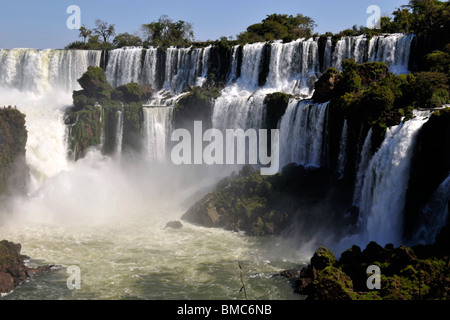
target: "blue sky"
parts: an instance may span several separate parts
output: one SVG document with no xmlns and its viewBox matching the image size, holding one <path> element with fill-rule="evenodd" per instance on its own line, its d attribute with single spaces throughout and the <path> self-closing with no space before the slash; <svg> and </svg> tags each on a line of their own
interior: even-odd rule
<svg viewBox="0 0 450 320">
<path fill-rule="evenodd" d="M 95 19 L 101 19 L 116 25 L 117 33 L 128 32 L 132 33 L 138 32 L 141 24 L 157 20 L 161 14 L 166 14 L 174 20 L 183 20 L 192 22 L 196 40 L 214 40 L 222 36 L 234 36 L 245 30 L 247 26 L 260 21 L 272 13 L 281 13 L 292 14 L 301 13 L 314 19 L 319 26 L 314 30 L 320 33 L 328 31 L 337 32 L 355 25 L 365 25 L 370 14 L 365 13 L 369 5 L 379 5 L 382 15 L 390 15 L 396 8 L 408 3 L 408 0 L 250 0 L 229 0 L 225 1 L 211 0 L 167 0 L 163 1 L 147 0 L 130 0 L 126 1 L 112 0 L 22 0 L 8 1 L 2 0 L 0 15 L 0 48 L 62 48 L 69 43 L 79 39 L 77 30 L 69 30 L 66 26 L 66 22 L 70 15 L 66 13 L 68 5 L 78 5 L 81 10 L 81 23 L 93 28 Z"/>
</svg>

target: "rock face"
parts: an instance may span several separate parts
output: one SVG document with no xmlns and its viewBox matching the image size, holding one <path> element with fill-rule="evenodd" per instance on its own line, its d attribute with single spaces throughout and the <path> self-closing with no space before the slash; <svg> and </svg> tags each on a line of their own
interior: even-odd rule
<svg viewBox="0 0 450 320">
<path fill-rule="evenodd" d="M 407 200 L 405 211 L 405 237 L 409 239 L 420 226 L 428 222 L 425 215 L 420 211 L 430 199 L 433 193 L 439 185 L 448 175 L 450 171 L 450 108 L 446 108 L 434 112 L 427 123 L 425 123 L 418 137 L 415 149 L 412 165 L 410 181 L 408 189 Z"/>
<path fill-rule="evenodd" d="M 25 127 L 25 115 L 15 109 L 0 109 L 0 194 L 7 192 L 24 192 L 28 178 L 29 171 L 25 161 L 25 148 L 27 140 L 27 131 Z"/>
<path fill-rule="evenodd" d="M 25 265 L 24 261 L 27 257 L 20 254 L 21 249 L 21 245 L 4 240 L 0 242 L 0 294 L 8 293 L 31 278 L 32 277 L 48 272 L 52 266 L 50 265 L 41 266 L 37 268 L 30 268 Z"/>
<path fill-rule="evenodd" d="M 370 300 L 374 299 L 399 300 L 438 299 L 450 299 L 450 264 L 448 248 L 437 245 L 421 246 L 410 248 L 403 246 L 395 248 L 391 245 L 387 245 L 383 248 L 374 242 L 370 242 L 362 252 L 358 246 L 354 246 L 342 253 L 340 260 L 335 260 L 332 252 L 322 247 L 317 250 L 311 260 L 311 264 L 301 270 L 300 274 L 294 285 L 300 294 L 307 295 L 308 300 Z M 369 290 L 366 283 L 369 276 L 367 269 L 371 264 L 379 267 L 381 271 L 381 288 L 377 290 Z"/>
</svg>

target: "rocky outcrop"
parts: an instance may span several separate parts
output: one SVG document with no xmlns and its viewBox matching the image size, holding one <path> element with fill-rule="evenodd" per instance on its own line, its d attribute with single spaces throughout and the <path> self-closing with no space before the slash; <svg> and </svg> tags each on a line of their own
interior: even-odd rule
<svg viewBox="0 0 450 320">
<path fill-rule="evenodd" d="M 450 299 L 450 268 L 449 251 L 437 244 L 432 246 L 418 246 L 411 248 L 403 246 L 395 248 L 391 245 L 387 245 L 383 248 L 374 242 L 370 242 L 362 252 L 358 246 L 354 246 L 342 253 L 339 260 L 335 260 L 332 252 L 322 247 L 316 251 L 309 265 L 302 269 L 295 283 L 296 290 L 302 295 L 306 295 L 308 300 L 370 300 L 374 299 L 399 300 L 438 299 Z M 367 279 L 371 274 L 367 274 L 367 268 L 372 265 L 379 266 L 381 273 L 381 289 L 370 290 L 367 286 Z"/>
<path fill-rule="evenodd" d="M 218 227 L 236 231 L 244 231 L 250 235 L 266 235 L 286 233 L 291 232 L 299 234 L 295 226 L 302 226 L 301 234 L 305 237 L 313 237 L 316 232 L 327 230 L 332 230 L 337 234 L 345 228 L 352 224 L 351 218 L 347 216 L 348 206 L 351 202 L 351 195 L 345 184 L 330 182 L 329 173 L 326 169 L 308 171 L 303 167 L 292 164 L 283 168 L 282 172 L 272 176 L 262 176 L 249 165 L 243 167 L 238 175 L 223 179 L 218 183 L 216 191 L 208 194 L 195 204 L 183 215 L 182 219 L 208 227 Z"/>
<path fill-rule="evenodd" d="M 11 108 L 9 109 L 0 109 L 0 194 L 7 192 L 25 192 L 27 182 L 29 175 L 29 170 L 25 161 L 25 148 L 27 140 L 27 131 L 25 125 L 25 115 L 15 109 Z"/>
<path fill-rule="evenodd" d="M 213 99 L 218 97 L 220 93 L 218 89 L 206 89 L 208 88 L 193 87 L 191 91 L 182 97 L 175 105 L 173 113 L 173 122 L 174 128 L 182 128 L 193 132 L 193 125 L 194 121 L 202 121 L 202 125 L 204 130 L 208 129 L 212 127 L 212 123 Z"/>
<path fill-rule="evenodd" d="M 31 268 L 25 265 L 25 261 L 28 257 L 20 254 L 22 245 L 4 240 L 0 242 L 0 294 L 10 293 L 12 291 L 18 286 L 28 281 L 30 278 L 49 272 L 53 266 L 49 265 L 40 266 L 36 268 Z"/>
</svg>

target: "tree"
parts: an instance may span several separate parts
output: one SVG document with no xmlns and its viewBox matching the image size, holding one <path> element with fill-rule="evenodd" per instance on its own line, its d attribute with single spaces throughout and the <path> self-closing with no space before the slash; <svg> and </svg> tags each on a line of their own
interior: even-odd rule
<svg viewBox="0 0 450 320">
<path fill-rule="evenodd" d="M 142 25 L 141 29 L 144 35 L 145 43 L 149 45 L 159 46 L 164 45 L 186 45 L 190 42 L 194 40 L 194 34 L 192 24 L 188 22 L 180 20 L 175 22 L 166 15 L 162 15 L 157 21 Z"/>
<path fill-rule="evenodd" d="M 289 41 L 302 37 L 311 37 L 316 24 L 312 18 L 299 14 L 295 16 L 284 14 L 270 14 L 261 23 L 257 23 L 249 26 L 246 31 L 238 35 L 238 40 L 241 42 L 268 41 L 278 39 Z"/>
<path fill-rule="evenodd" d="M 112 44 L 118 48 L 124 47 L 141 46 L 142 44 L 142 39 L 138 36 L 127 33 L 121 33 L 115 37 Z"/>
<path fill-rule="evenodd" d="M 80 32 L 79 37 L 83 38 L 83 42 L 84 44 L 86 43 L 86 39 L 92 35 L 92 30 L 86 28 L 84 24 L 83 26 L 81 26 L 79 30 Z"/>
<path fill-rule="evenodd" d="M 107 43 L 109 38 L 115 36 L 115 25 L 113 24 L 109 24 L 106 22 L 99 19 L 98 18 L 95 22 L 96 28 L 94 29 L 94 33 L 102 37 L 104 43 Z"/>
</svg>

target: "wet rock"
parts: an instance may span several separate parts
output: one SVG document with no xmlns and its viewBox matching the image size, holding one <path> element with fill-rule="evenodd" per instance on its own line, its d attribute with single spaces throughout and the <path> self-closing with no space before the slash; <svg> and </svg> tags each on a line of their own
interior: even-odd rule
<svg viewBox="0 0 450 320">
<path fill-rule="evenodd" d="M 20 254 L 21 249 L 21 245 L 4 240 L 0 242 L 0 294 L 4 293 L 8 293 L 15 289 L 18 286 L 26 282 L 32 277 L 40 275 L 49 272 L 53 266 L 50 265 L 46 265 L 33 268 L 26 266 L 24 260 L 29 257 Z"/>
<path fill-rule="evenodd" d="M 166 228 L 168 228 L 179 229 L 183 227 L 182 223 L 179 221 L 171 221 L 166 224 Z"/>
</svg>

